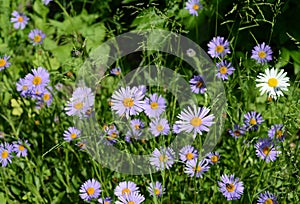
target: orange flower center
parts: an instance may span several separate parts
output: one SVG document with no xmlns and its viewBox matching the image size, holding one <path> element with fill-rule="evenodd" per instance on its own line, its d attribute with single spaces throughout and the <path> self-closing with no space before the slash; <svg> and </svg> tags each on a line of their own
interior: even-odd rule
<svg viewBox="0 0 300 204">
<path fill-rule="evenodd" d="M 262 150 L 265 155 L 269 155 L 270 151 L 270 148 L 268 147 L 264 147 Z"/>
<path fill-rule="evenodd" d="M 152 102 L 150 105 L 150 107 L 154 110 L 156 110 L 158 107 L 158 103 L 156 102 Z"/>
<path fill-rule="evenodd" d="M 192 160 L 194 158 L 194 154 L 192 153 L 187 153 L 186 156 L 187 160 Z"/>
<path fill-rule="evenodd" d="M 250 125 L 256 125 L 257 123 L 255 119 L 253 118 L 251 118 L 250 121 Z"/>
<path fill-rule="evenodd" d="M 156 129 L 160 132 L 165 128 L 160 124 L 158 125 L 157 125 Z"/>
<path fill-rule="evenodd" d="M 41 41 L 42 40 L 41 36 L 37 34 L 36 36 L 35 34 L 33 41 L 37 43 Z"/>
<path fill-rule="evenodd" d="M 92 187 L 89 187 L 87 190 L 87 194 L 89 195 L 93 195 L 95 191 L 96 190 Z"/>
<path fill-rule="evenodd" d="M 264 203 L 267 204 L 273 204 L 273 200 L 269 198 L 267 199 L 266 199 Z"/>
<path fill-rule="evenodd" d="M 198 4 L 194 4 L 193 7 L 194 10 L 198 10 L 199 9 L 199 5 Z"/>
<path fill-rule="evenodd" d="M 235 186 L 233 184 L 229 183 L 227 183 L 226 186 L 227 191 L 229 192 L 233 192 L 235 190 Z"/>
<path fill-rule="evenodd" d="M 19 16 L 17 20 L 19 21 L 17 22 L 23 22 L 24 21 L 23 17 Z"/>
<path fill-rule="evenodd" d="M 123 105 L 126 107 L 132 107 L 134 104 L 134 100 L 131 98 L 125 98 L 123 101 Z"/>
<path fill-rule="evenodd" d="M 190 124 L 195 127 L 199 127 L 202 123 L 202 120 L 198 117 L 194 117 L 194 118 L 190 120 Z"/>
<path fill-rule="evenodd" d="M 77 135 L 76 133 L 72 133 L 70 137 L 73 139 L 74 139 L 78 136 Z"/>
<path fill-rule="evenodd" d="M 216 163 L 218 160 L 219 159 L 218 156 L 215 155 L 211 157 L 211 161 L 214 163 Z"/>
<path fill-rule="evenodd" d="M 264 59 L 266 56 L 266 52 L 262 51 L 258 52 L 258 54 L 259 58 Z"/>
<path fill-rule="evenodd" d="M 43 97 L 44 101 L 48 101 L 50 98 L 50 94 L 46 93 L 45 93 Z"/>
<path fill-rule="evenodd" d="M 4 150 L 1 155 L 2 158 L 5 159 L 9 156 L 9 154 L 7 150 Z"/>
<path fill-rule="evenodd" d="M 43 79 L 39 76 L 35 76 L 32 82 L 34 85 L 38 85 L 41 84 L 42 80 Z"/>
<path fill-rule="evenodd" d="M 21 151 L 24 151 L 25 147 L 23 145 L 19 145 L 18 149 Z"/>
<path fill-rule="evenodd" d="M 168 156 L 164 155 L 161 155 L 159 158 L 160 162 L 166 162 L 168 160 Z"/>
<path fill-rule="evenodd" d="M 122 195 L 127 194 L 129 194 L 131 192 L 130 189 L 126 188 L 125 187 L 122 191 Z"/>
<path fill-rule="evenodd" d="M 235 130 L 237 131 L 234 131 L 234 135 L 236 136 L 240 136 L 241 134 L 239 130 Z"/>
<path fill-rule="evenodd" d="M 75 109 L 79 110 L 83 108 L 83 103 L 81 102 L 79 102 L 75 104 L 74 107 Z"/>
<path fill-rule="evenodd" d="M 0 67 L 4 67 L 6 64 L 6 60 L 2 59 L 0 59 Z"/>
<path fill-rule="evenodd" d="M 223 65 L 220 69 L 220 73 L 222 74 L 226 74 L 227 72 L 227 68 L 224 66 Z"/>
<path fill-rule="evenodd" d="M 196 85 L 197 88 L 201 88 L 203 84 L 202 82 L 198 81 Z"/>
<path fill-rule="evenodd" d="M 276 137 L 279 138 L 281 138 L 283 136 L 283 132 L 280 130 L 279 129 L 276 133 Z"/>
<path fill-rule="evenodd" d="M 198 165 L 197 170 L 194 166 L 193 170 L 198 173 L 199 172 L 201 171 L 201 167 L 202 166 Z"/>
<path fill-rule="evenodd" d="M 155 195 L 159 195 L 160 194 L 160 190 L 157 188 L 154 189 Z"/>
<path fill-rule="evenodd" d="M 218 45 L 219 46 L 216 46 L 215 50 L 217 51 L 215 52 L 222 53 L 224 50 L 224 46 L 220 45 Z"/>
</svg>

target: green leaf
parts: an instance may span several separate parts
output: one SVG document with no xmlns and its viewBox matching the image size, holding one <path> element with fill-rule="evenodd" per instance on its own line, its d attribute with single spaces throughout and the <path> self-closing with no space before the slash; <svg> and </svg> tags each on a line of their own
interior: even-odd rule
<svg viewBox="0 0 300 204">
<path fill-rule="evenodd" d="M 23 112 L 23 110 L 20 105 L 17 101 L 16 99 L 11 99 L 11 106 L 13 107 L 12 114 L 13 115 L 17 116 L 21 116 L 21 115 Z"/>
<path fill-rule="evenodd" d="M 275 66 L 275 68 L 278 68 L 276 69 L 283 67 L 287 65 L 290 59 L 290 55 L 289 50 L 288 50 L 284 48 L 282 48 L 278 62 Z"/>
</svg>

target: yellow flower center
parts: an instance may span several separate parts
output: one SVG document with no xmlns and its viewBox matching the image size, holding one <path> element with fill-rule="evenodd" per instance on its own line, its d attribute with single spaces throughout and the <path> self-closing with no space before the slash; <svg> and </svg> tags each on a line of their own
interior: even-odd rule
<svg viewBox="0 0 300 204">
<path fill-rule="evenodd" d="M 2 59 L 0 59 L 0 67 L 2 67 L 6 65 L 6 60 Z"/>
<path fill-rule="evenodd" d="M 158 103 L 156 102 L 152 102 L 150 105 L 150 107 L 154 110 L 156 110 L 158 107 Z"/>
<path fill-rule="evenodd" d="M 129 194 L 131 192 L 130 189 L 126 188 L 125 187 L 122 191 L 122 195 L 126 194 L 124 193 Z"/>
<path fill-rule="evenodd" d="M 281 138 L 283 136 L 283 132 L 281 130 L 277 130 L 279 131 L 276 131 L 276 136 L 277 138 Z"/>
<path fill-rule="evenodd" d="M 268 84 L 269 86 L 274 88 L 275 87 L 278 85 L 278 80 L 275 78 L 271 78 L 268 80 Z"/>
<path fill-rule="evenodd" d="M 87 194 L 89 195 L 93 195 L 95 191 L 96 190 L 92 187 L 89 187 L 87 190 Z"/>
<path fill-rule="evenodd" d="M 21 151 L 24 151 L 25 147 L 23 145 L 19 145 L 18 149 Z"/>
<path fill-rule="evenodd" d="M 4 150 L 1 155 L 2 158 L 5 159 L 9 156 L 9 154 L 7 150 Z"/>
<path fill-rule="evenodd" d="M 203 84 L 202 82 L 198 81 L 196 85 L 197 88 L 201 88 Z"/>
<path fill-rule="evenodd" d="M 43 79 L 39 76 L 35 76 L 32 82 L 34 85 L 38 85 L 41 84 L 42 80 Z"/>
<path fill-rule="evenodd" d="M 160 132 L 165 128 L 160 124 L 158 125 L 157 125 L 156 129 Z"/>
<path fill-rule="evenodd" d="M 26 91 L 27 89 L 28 91 L 28 86 L 24 85 L 22 86 L 22 90 Z"/>
<path fill-rule="evenodd" d="M 220 45 L 218 45 L 219 46 L 216 46 L 215 50 L 217 51 L 215 52 L 222 53 L 224 50 L 224 46 Z"/>
<path fill-rule="evenodd" d="M 133 201 L 129 201 L 128 204 L 135 204 L 135 202 Z"/>
<path fill-rule="evenodd" d="M 110 202 L 109 201 L 105 201 L 104 204 L 110 204 Z"/>
<path fill-rule="evenodd" d="M 192 153 L 187 153 L 186 156 L 187 160 L 192 160 L 194 158 L 194 154 Z"/>
<path fill-rule="evenodd" d="M 123 101 L 123 105 L 126 107 L 132 107 L 134 104 L 134 100 L 131 98 L 125 98 Z"/>
<path fill-rule="evenodd" d="M 194 166 L 193 170 L 198 173 L 199 172 L 201 171 L 201 167 L 202 166 L 198 165 L 197 170 Z"/>
<path fill-rule="evenodd" d="M 139 124 L 135 124 L 134 126 L 136 130 L 140 129 L 140 125 Z"/>
<path fill-rule="evenodd" d="M 17 22 L 23 22 L 24 18 L 23 20 L 23 17 L 19 16 L 17 20 L 19 21 Z"/>
<path fill-rule="evenodd" d="M 198 117 L 194 117 L 194 118 L 190 120 L 190 124 L 195 127 L 197 127 L 201 125 L 202 124 L 202 120 Z"/>
<path fill-rule="evenodd" d="M 33 41 L 37 43 L 41 41 L 42 40 L 41 36 L 37 34 L 36 36 L 35 34 Z"/>
<path fill-rule="evenodd" d="M 235 190 L 235 186 L 233 184 L 229 183 L 227 183 L 226 186 L 227 191 L 229 192 L 233 192 Z"/>
<path fill-rule="evenodd" d="M 273 200 L 269 198 L 267 199 L 266 199 L 264 203 L 267 204 L 273 204 Z"/>
<path fill-rule="evenodd" d="M 198 10 L 199 9 L 199 5 L 198 4 L 194 4 L 193 7 L 194 10 Z"/>
<path fill-rule="evenodd" d="M 259 58 L 264 59 L 266 56 L 266 52 L 265 51 L 262 51 L 258 52 L 258 54 Z"/>
<path fill-rule="evenodd" d="M 76 110 L 79 110 L 83 108 L 83 103 L 81 102 L 79 102 L 75 104 L 74 107 Z"/>
<path fill-rule="evenodd" d="M 269 155 L 270 151 L 270 148 L 268 147 L 264 147 L 262 150 L 265 155 Z"/>
<path fill-rule="evenodd" d="M 211 161 L 214 163 L 216 163 L 218 160 L 219 159 L 218 156 L 215 155 L 211 157 Z"/>
<path fill-rule="evenodd" d="M 166 162 L 168 160 L 168 156 L 164 155 L 161 155 L 159 158 L 160 162 Z"/>
<path fill-rule="evenodd" d="M 256 125 L 257 123 L 255 119 L 253 118 L 251 118 L 250 121 L 250 125 Z"/>
<path fill-rule="evenodd" d="M 227 72 L 227 68 L 224 66 L 223 65 L 220 69 L 220 73 L 222 74 L 226 74 Z"/>
<path fill-rule="evenodd" d="M 154 188 L 155 195 L 159 195 L 160 194 L 160 190 L 158 188 Z"/>
<path fill-rule="evenodd" d="M 70 137 L 73 139 L 74 139 L 78 136 L 77 135 L 76 133 L 72 133 Z"/>
<path fill-rule="evenodd" d="M 50 94 L 46 93 L 45 93 L 43 97 L 44 101 L 48 101 L 50 98 Z"/>
</svg>

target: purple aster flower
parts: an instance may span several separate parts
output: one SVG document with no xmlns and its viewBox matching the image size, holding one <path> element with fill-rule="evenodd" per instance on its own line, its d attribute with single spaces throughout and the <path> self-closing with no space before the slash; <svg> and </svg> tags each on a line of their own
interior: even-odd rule
<svg viewBox="0 0 300 204">
<path fill-rule="evenodd" d="M 208 53 L 214 58 L 221 57 L 221 58 L 225 57 L 225 55 L 230 53 L 229 43 L 228 41 L 223 38 L 225 37 L 216 36 L 218 37 L 213 37 L 213 38 L 208 44 L 209 49 Z"/>
<path fill-rule="evenodd" d="M 151 196 L 161 197 L 165 192 L 165 188 L 163 188 L 161 183 L 157 181 L 154 183 L 150 183 L 148 187 L 147 188 L 147 189 Z"/>
<path fill-rule="evenodd" d="M 263 139 L 259 139 L 259 140 L 255 145 L 256 151 L 256 155 L 264 160 L 266 160 L 267 163 L 271 161 L 275 161 L 277 156 L 281 153 L 281 152 L 276 149 L 280 148 L 277 146 L 277 148 L 271 138 L 265 138 Z"/>
<path fill-rule="evenodd" d="M 245 120 L 244 118 L 244 122 L 245 124 L 247 129 L 251 131 L 255 131 L 258 130 L 258 125 L 263 124 L 261 123 L 265 121 L 263 119 L 261 115 L 261 114 L 254 111 L 253 111 L 246 113 L 244 116 Z"/>
<path fill-rule="evenodd" d="M 44 5 L 48 5 L 52 0 L 43 0 Z"/>
<path fill-rule="evenodd" d="M 116 188 L 115 187 L 114 193 L 116 196 L 120 198 L 121 197 L 126 197 L 124 196 L 137 192 L 135 193 L 139 193 L 139 188 L 134 182 L 130 181 L 123 181 L 125 182 L 120 182 Z"/>
<path fill-rule="evenodd" d="M 24 146 L 30 146 L 30 145 L 26 139 L 25 142 L 23 142 L 19 140 L 17 143 L 13 144 L 13 150 L 16 154 L 17 157 L 21 157 L 21 156 L 23 157 L 27 156 L 27 148 Z"/>
<path fill-rule="evenodd" d="M 219 189 L 226 198 L 228 200 L 235 200 L 240 199 L 240 198 L 243 193 L 244 189 L 243 182 L 238 180 L 240 179 L 238 178 L 234 178 L 234 174 L 229 176 L 225 174 L 221 176 L 221 182 L 218 182 L 219 187 L 220 187 Z"/>
<path fill-rule="evenodd" d="M 5 143 L 0 145 L 0 162 L 2 163 L 2 167 L 8 166 L 7 165 L 8 163 L 12 163 L 11 158 L 12 160 L 12 156 L 11 154 L 13 150 L 13 145 L 10 144 L 6 142 Z"/>
<path fill-rule="evenodd" d="M 155 149 L 150 157 L 150 164 L 156 167 L 157 170 L 162 170 L 171 168 L 174 163 L 175 155 L 175 153 L 172 148 L 168 147 L 166 148 L 162 147 L 161 146 L 159 151 L 156 147 Z"/>
<path fill-rule="evenodd" d="M 173 133 L 178 134 L 180 133 L 180 130 L 178 125 L 177 124 L 173 124 L 173 128 L 172 126 Z"/>
<path fill-rule="evenodd" d="M 115 68 L 113 68 L 110 72 L 110 74 L 117 76 L 119 76 L 121 73 L 121 68 L 119 67 Z"/>
<path fill-rule="evenodd" d="M 257 61 L 257 62 L 262 64 L 272 60 L 272 53 L 273 53 L 270 46 L 265 44 L 264 41 L 263 43 L 254 47 L 252 51 L 252 55 L 251 58 Z"/>
<path fill-rule="evenodd" d="M 28 81 L 24 80 L 26 79 L 20 78 L 18 82 L 16 83 L 17 91 L 21 93 L 19 94 L 23 97 L 26 97 L 30 95 L 30 91 L 28 89 L 28 85 L 25 84 L 27 84 L 26 82 Z"/>
<path fill-rule="evenodd" d="M 31 30 L 28 36 L 32 41 L 33 45 L 40 44 L 42 44 L 44 39 L 46 36 L 42 31 L 38 29 L 33 29 L 35 30 Z"/>
<path fill-rule="evenodd" d="M 41 102 L 47 104 L 45 105 L 50 106 L 52 102 L 52 95 L 50 91 L 52 91 L 52 88 L 50 87 L 45 88 L 42 92 L 41 97 Z"/>
<path fill-rule="evenodd" d="M 77 129 L 74 127 L 69 127 L 66 131 L 65 129 L 63 136 L 64 136 L 64 140 L 68 142 L 69 142 L 76 139 L 80 137 L 81 131 Z"/>
<path fill-rule="evenodd" d="M 232 75 L 234 70 L 235 70 L 231 65 L 231 63 L 226 61 L 227 60 L 222 60 L 221 62 L 216 64 L 216 65 L 218 68 L 218 73 L 216 75 L 217 77 L 222 79 L 223 80 L 228 80 L 228 75 Z"/>
<path fill-rule="evenodd" d="M 134 119 L 130 121 L 130 125 L 133 130 L 137 130 L 136 131 L 144 128 L 144 123 L 139 119 Z"/>
<path fill-rule="evenodd" d="M 166 101 L 162 96 L 155 93 L 156 94 L 151 94 L 150 97 L 145 99 L 145 103 L 143 107 L 144 107 L 145 114 L 149 117 L 158 117 L 165 111 L 166 107 Z"/>
<path fill-rule="evenodd" d="M 84 184 L 81 185 L 80 192 L 80 196 L 83 200 L 87 201 L 91 201 L 89 200 L 96 198 L 100 195 L 101 189 L 100 191 L 101 185 L 98 181 L 97 181 L 94 179 L 89 179 L 91 180 L 87 180 Z"/>
<path fill-rule="evenodd" d="M 4 69 L 9 67 L 11 65 L 10 61 L 9 63 L 8 61 L 10 57 L 11 56 L 6 56 L 6 55 L 2 57 L 0 57 L 0 71 L 4 70 Z"/>
<path fill-rule="evenodd" d="M 186 2 L 186 6 L 185 9 L 187 9 L 191 15 L 199 16 L 198 15 L 198 10 L 202 9 L 203 6 L 201 5 L 199 0 L 188 0 L 190 1 Z"/>
<path fill-rule="evenodd" d="M 246 126 L 245 125 L 241 126 L 237 124 L 235 124 L 233 129 L 228 131 L 230 135 L 236 138 L 237 139 L 241 136 L 245 134 L 246 130 Z"/>
<path fill-rule="evenodd" d="M 209 163 L 215 165 L 213 164 L 219 163 L 220 159 L 220 154 L 217 152 L 211 152 L 207 154 L 207 160 Z"/>
<path fill-rule="evenodd" d="M 184 146 L 179 152 L 180 160 L 184 162 L 195 159 L 199 158 L 198 157 L 198 153 L 197 148 L 196 150 L 193 146 L 189 145 L 186 145 L 188 146 Z"/>
<path fill-rule="evenodd" d="M 145 95 L 147 91 L 147 87 L 144 85 L 140 85 L 137 87 L 140 92 L 144 95 Z"/>
<path fill-rule="evenodd" d="M 190 82 L 190 87 L 192 92 L 198 94 L 200 93 L 203 94 L 205 93 L 207 89 L 206 90 L 206 86 L 204 82 L 204 80 L 200 75 L 198 76 L 194 76 L 194 77 L 190 79 L 189 84 Z"/>
<path fill-rule="evenodd" d="M 91 88 L 83 87 L 79 87 L 77 88 L 76 88 L 71 97 L 65 109 L 67 111 L 66 114 L 70 116 L 76 115 L 80 117 L 84 116 L 85 117 L 89 117 L 89 115 L 87 113 L 90 109 L 91 111 L 94 105 L 94 95 L 92 92 Z"/>
<path fill-rule="evenodd" d="M 155 118 L 157 119 L 152 119 L 154 120 L 150 122 L 150 125 L 149 123 L 151 133 L 156 137 L 160 135 L 168 135 L 170 130 L 170 127 L 168 123 L 167 119 L 163 118 Z"/>
<path fill-rule="evenodd" d="M 272 126 L 271 129 L 268 130 L 268 136 L 273 139 L 274 138 L 280 140 L 278 141 L 283 141 L 286 136 L 286 132 L 285 132 L 283 124 L 276 124 Z"/>
<path fill-rule="evenodd" d="M 118 91 L 113 92 L 111 103 L 112 101 L 112 108 L 119 116 L 123 116 L 125 115 L 127 119 L 128 117 L 132 115 L 136 115 L 141 112 L 143 111 L 143 107 L 144 103 L 143 98 L 144 98 L 144 94 L 141 90 L 136 87 L 129 88 L 131 87 L 127 86 L 126 88 L 121 87 Z"/>
<path fill-rule="evenodd" d="M 12 16 L 13 16 L 10 20 L 13 24 L 14 22 L 14 27 L 15 29 L 19 29 L 23 30 L 27 24 L 29 20 L 29 18 L 24 14 L 18 13 L 17 11 L 13 11 Z"/>
<path fill-rule="evenodd" d="M 101 204 L 111 204 L 112 203 L 112 199 L 109 197 L 105 197 L 104 199 L 100 198 L 98 199 L 98 203 Z"/>
<path fill-rule="evenodd" d="M 145 197 L 137 192 L 132 192 L 134 193 L 131 193 L 122 197 L 118 197 L 119 201 L 116 201 L 116 204 L 138 204 L 142 203 L 145 199 Z"/>
<path fill-rule="evenodd" d="M 199 177 L 201 178 L 204 176 L 202 176 L 204 172 L 208 171 L 209 167 L 207 161 L 204 159 L 198 162 L 198 166 L 197 163 L 197 159 L 193 159 L 186 162 L 185 173 L 189 175 L 190 177 L 194 177 L 194 176 L 196 172 L 196 177 L 199 178 Z"/>
<path fill-rule="evenodd" d="M 37 92 L 41 93 L 42 90 L 47 86 L 50 81 L 49 76 L 50 78 L 50 76 L 49 72 L 45 69 L 41 67 L 36 68 L 38 69 L 32 69 L 32 73 L 34 74 L 29 73 L 31 74 L 26 75 L 25 80 L 25 84 L 31 92 L 35 93 Z"/>
<path fill-rule="evenodd" d="M 85 150 L 87 145 L 88 144 L 86 140 L 82 140 L 80 141 L 75 145 L 77 146 L 81 149 L 79 150 Z"/>
<path fill-rule="evenodd" d="M 210 109 L 203 107 L 201 108 L 194 105 L 192 111 L 191 107 L 187 107 L 187 109 L 185 109 L 178 115 L 179 121 L 174 122 L 179 126 L 179 130 L 180 132 L 185 131 L 183 132 L 189 133 L 193 132 L 194 138 L 198 132 L 201 136 L 203 131 L 208 132 L 210 128 L 207 128 L 213 124 L 214 115 L 206 115 L 209 113 Z"/>
<path fill-rule="evenodd" d="M 257 204 L 278 204 L 277 199 L 277 197 L 273 194 L 269 193 L 267 190 L 265 193 L 261 193 L 257 201 Z"/>
</svg>

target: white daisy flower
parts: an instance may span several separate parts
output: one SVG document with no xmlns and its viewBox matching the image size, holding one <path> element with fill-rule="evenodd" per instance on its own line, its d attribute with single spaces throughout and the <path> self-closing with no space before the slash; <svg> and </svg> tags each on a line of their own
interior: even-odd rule
<svg viewBox="0 0 300 204">
<path fill-rule="evenodd" d="M 289 89 L 287 88 L 290 84 L 288 83 L 289 79 L 290 78 L 286 77 L 287 73 L 282 70 L 278 73 L 278 70 L 274 69 L 276 68 L 268 69 L 268 67 L 265 71 L 265 73 L 260 73 L 257 77 L 256 82 L 258 82 L 258 84 L 256 86 L 260 88 L 261 95 L 264 95 L 262 94 L 267 93 L 269 97 L 270 97 L 276 100 L 278 98 L 276 97 L 282 96 L 284 95 L 282 91 L 286 91 Z"/>
</svg>

